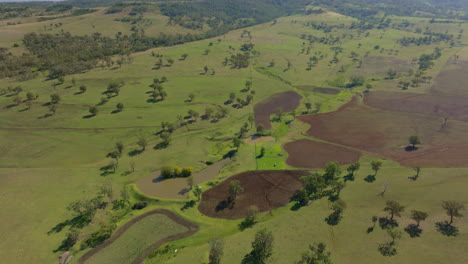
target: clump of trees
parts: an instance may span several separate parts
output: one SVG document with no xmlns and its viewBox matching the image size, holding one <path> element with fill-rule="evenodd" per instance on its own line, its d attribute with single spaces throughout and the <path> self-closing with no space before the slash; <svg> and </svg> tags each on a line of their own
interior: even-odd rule
<svg viewBox="0 0 468 264">
<path fill-rule="evenodd" d="M 175 166 L 163 166 L 161 169 L 161 176 L 166 179 L 170 178 L 181 177 L 186 178 L 191 176 L 193 172 L 193 168 L 191 167 L 179 168 L 181 167 Z"/>
</svg>

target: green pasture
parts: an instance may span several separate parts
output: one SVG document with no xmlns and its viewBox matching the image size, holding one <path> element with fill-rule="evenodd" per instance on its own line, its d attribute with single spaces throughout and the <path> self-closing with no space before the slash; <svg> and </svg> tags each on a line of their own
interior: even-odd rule
<svg viewBox="0 0 468 264">
<path fill-rule="evenodd" d="M 28 110 L 26 104 L 13 105 L 13 97 L 0 96 L 0 190 L 1 224 L 0 259 L 6 263 L 55 263 L 60 253 L 55 251 L 65 237 L 68 227 L 57 233 L 48 231 L 72 217 L 66 206 L 76 200 L 94 197 L 100 184 L 111 184 L 116 199 L 121 189 L 165 165 L 189 166 L 198 171 L 207 166 L 206 161 L 218 161 L 233 148 L 232 139 L 252 114 L 254 104 L 277 92 L 296 91 L 303 96 L 297 115 L 305 111 L 305 102 L 320 103 L 319 114 L 335 110 L 365 88 L 343 89 L 339 95 L 327 95 L 296 89 L 300 85 L 331 87 L 345 84 L 352 75 L 358 73 L 375 80 L 366 80 L 375 90 L 398 91 L 397 83 L 408 78 L 404 74 L 396 80 L 384 80 L 385 76 L 374 71 L 356 71 L 357 62 L 349 58 L 352 51 L 360 57 L 395 57 L 417 69 L 411 60 L 438 47 L 443 47 L 442 56 L 427 74 L 435 78 L 455 53 L 466 53 L 468 49 L 442 43 L 425 46 L 401 47 L 396 41 L 404 36 L 416 36 L 415 27 L 429 27 L 435 31 L 456 33 L 462 28 L 468 31 L 467 24 L 429 24 L 427 19 L 390 17 L 395 21 L 410 20 L 414 25 L 403 30 L 389 29 L 385 30 L 373 29 L 367 38 L 356 30 L 336 29 L 331 35 L 354 34 L 353 39 L 343 38 L 341 44 L 329 45 L 314 43 L 309 55 L 299 53 L 308 41 L 299 38 L 303 33 L 320 37 L 326 34 L 302 24 L 308 22 L 348 25 L 356 19 L 327 14 L 279 18 L 277 24 L 268 23 L 248 28 L 258 54 L 246 69 L 233 69 L 221 63 L 250 39 L 240 37 L 244 29 L 236 30 L 216 38 L 132 54 L 132 63 L 110 68 L 101 68 L 65 77 L 65 84 L 55 85 L 58 80 L 49 80 L 44 76 L 22 82 L 11 79 L 0 79 L 0 88 L 21 86 L 23 91 L 18 95 L 24 99 L 28 91 L 40 96 Z M 244 255 L 248 253 L 255 231 L 264 227 L 275 232 L 274 252 L 269 263 L 275 264 L 294 263 L 313 242 L 325 242 L 335 262 L 340 264 L 409 263 L 468 263 L 465 250 L 468 237 L 468 222 L 463 218 L 455 222 L 461 234 L 456 237 L 445 237 L 435 230 L 435 222 L 448 219 L 440 205 L 442 200 L 458 200 L 467 203 L 465 190 L 468 183 L 468 168 L 423 168 L 420 179 L 414 182 L 408 179 L 415 172 L 386 160 L 374 183 L 367 183 L 363 179 L 371 173 L 369 162 L 377 157 L 365 155 L 355 181 L 348 183 L 341 195 L 348 205 L 341 223 L 337 226 L 328 226 L 323 219 L 331 212 L 328 200 L 319 200 L 297 211 L 290 210 L 291 205 L 260 215 L 256 227 L 239 232 L 238 221 L 215 219 L 204 216 L 194 207 L 181 211 L 186 201 L 159 200 L 143 196 L 133 189 L 132 203 L 147 198 L 151 206 L 122 218 L 119 226 L 140 214 L 156 208 L 166 208 L 199 225 L 201 229 L 191 237 L 169 243 L 178 252 L 160 253 L 144 262 L 173 264 L 204 263 L 208 260 L 208 241 L 219 237 L 225 240 L 223 264 L 239 263 Z M 234 174 L 249 170 L 272 170 L 290 168 L 286 163 L 287 154 L 282 147 L 283 143 L 302 137 L 309 127 L 285 113 L 284 121 L 272 123 L 271 134 L 276 141 L 241 145 L 238 152 L 212 183 L 219 182 Z M 130 24 L 114 20 L 121 15 L 103 15 L 104 8 L 94 13 L 42 22 L 29 21 L 13 26 L 0 25 L 0 47 L 7 47 L 20 42 L 22 35 L 29 32 L 52 33 L 62 30 L 80 35 L 98 32 L 111 36 L 119 32 L 129 34 Z M 414 208 L 428 212 L 430 217 L 422 224 L 423 232 L 420 238 L 410 238 L 405 232 L 398 246 L 398 255 L 391 258 L 382 257 L 377 250 L 378 244 L 389 239 L 379 227 L 367 234 L 373 215 L 384 216 L 385 200 L 395 199 L 407 207 L 399 221 L 401 230 L 410 223 L 409 212 Z M 110 259 L 124 263 L 141 248 L 156 240 L 177 232 L 181 228 L 160 215 L 137 224 L 92 261 L 103 263 Z M 186 116 L 189 110 L 198 111 L 202 115 L 206 108 L 227 107 L 227 117 L 216 122 L 201 120 L 176 130 L 167 149 L 154 149 L 161 139 L 156 135 L 163 121 L 176 122 L 178 115 Z M 166 24 L 168 18 L 158 14 L 147 14 L 146 32 L 153 35 L 173 32 L 188 33 L 193 31 Z M 119 95 L 103 105 L 98 105 L 99 115 L 89 118 L 89 107 L 97 105 L 111 81 L 125 81 Z M 100 169 L 111 161 L 105 156 L 119 140 L 126 146 L 115 173 L 104 175 Z M 247 80 L 253 81 L 254 99 L 250 105 L 237 109 L 226 103 L 231 92 L 244 99 L 248 93 L 242 91 Z M 169 80 L 163 86 L 168 95 L 166 100 L 156 103 L 148 102 L 152 79 L 164 77 Z M 49 111 L 46 105 L 53 93 L 61 96 L 56 115 L 45 117 Z M 152 52 L 174 59 L 174 65 L 153 69 L 156 60 Z M 326 57 L 310 70 L 306 69 L 310 56 L 321 53 Z M 333 56 L 332 46 L 339 46 L 343 49 L 338 64 L 328 65 Z M 141 137 L 149 141 L 145 151 L 133 156 L 132 151 L 141 149 L 136 143 Z M 85 236 L 100 224 L 98 219 L 83 231 Z M 77 245 L 72 250 L 76 260 L 85 253 Z M 60 21 L 64 26 L 47 31 L 43 27 Z M 377 61 L 369 68 L 389 68 L 393 66 Z M 409 91 L 423 93 L 431 86 L 426 84 Z M 114 113 L 117 103 L 125 104 L 122 112 Z M 87 92 L 79 94 L 79 85 L 86 85 Z M 378 196 L 384 186 L 388 186 L 385 196 Z M 373 48 L 377 45 L 386 48 L 383 53 Z M 190 93 L 195 95 L 193 102 L 186 102 Z M 399 50 L 398 55 L 388 54 L 390 49 Z M 186 60 L 179 60 L 183 53 L 189 54 Z M 203 183 L 203 191 L 214 184 Z M 255 129 L 250 127 L 248 135 L 254 135 Z M 258 157 L 263 146 L 266 155 Z M 149 229 L 158 236 L 147 236 Z M 131 163 L 135 163 L 135 171 L 130 171 Z M 18 53 L 24 50 L 20 47 L 12 51 Z M 205 65 L 211 70 L 203 75 Z M 72 78 L 76 79 L 77 86 L 72 86 Z M 287 71 L 287 61 L 293 64 Z M 268 67 L 273 59 L 276 66 Z M 465 35 L 461 41 L 468 42 Z"/>
</svg>

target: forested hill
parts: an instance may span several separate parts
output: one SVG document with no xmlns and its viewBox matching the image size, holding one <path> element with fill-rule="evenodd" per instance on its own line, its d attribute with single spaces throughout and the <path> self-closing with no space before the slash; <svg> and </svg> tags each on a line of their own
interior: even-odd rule
<svg viewBox="0 0 468 264">
<path fill-rule="evenodd" d="M 359 18 L 377 15 L 380 13 L 384 13 L 389 15 L 408 16 L 434 17 L 437 18 L 454 18 L 468 20 L 468 0 L 402 0 L 313 0 L 313 4 L 323 6 L 331 9 L 343 14 Z"/>
</svg>

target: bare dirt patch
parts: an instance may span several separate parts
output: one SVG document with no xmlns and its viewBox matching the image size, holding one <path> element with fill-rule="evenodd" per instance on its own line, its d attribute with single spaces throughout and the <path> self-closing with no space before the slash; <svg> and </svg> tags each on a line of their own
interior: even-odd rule
<svg viewBox="0 0 468 264">
<path fill-rule="evenodd" d="M 290 142 L 284 145 L 284 149 L 288 152 L 289 155 L 287 160 L 287 164 L 295 167 L 302 168 L 318 169 L 324 167 L 324 165 L 331 161 L 335 161 L 342 165 L 357 162 L 361 156 L 360 152 L 346 148 L 325 143 L 323 143 L 306 139 L 302 139 L 296 141 Z"/>
<path fill-rule="evenodd" d="M 468 123 L 452 120 L 447 122 L 442 118 L 435 116 L 404 112 L 392 112 L 358 104 L 356 98 L 335 112 L 308 116 L 297 117 L 311 126 L 307 133 L 312 136 L 334 143 L 355 148 L 393 159 L 403 165 L 409 166 L 426 164 L 433 167 L 445 167 L 451 164 L 468 165 L 468 159 L 456 156 L 468 152 L 468 140 L 465 135 L 468 131 Z M 416 151 L 406 151 L 405 149 L 408 145 L 408 138 L 414 134 L 420 137 L 423 144 Z"/>
<path fill-rule="evenodd" d="M 133 219 L 127 223 L 119 229 L 108 239 L 102 244 L 91 250 L 81 257 L 77 262 L 77 264 L 84 264 L 92 256 L 112 243 L 122 235 L 126 231 L 133 225 L 141 220 L 146 217 L 155 214 L 162 214 L 166 216 L 176 223 L 185 227 L 189 229 L 188 231 L 179 234 L 173 235 L 157 241 L 149 247 L 144 250 L 140 256 L 131 263 L 134 264 L 138 264 L 143 263 L 144 259 L 155 250 L 162 245 L 169 242 L 187 237 L 192 235 L 199 230 L 199 226 L 187 220 L 172 212 L 164 209 L 157 209 L 141 215 Z"/>
<path fill-rule="evenodd" d="M 332 88 L 328 88 L 318 87 L 306 85 L 301 85 L 303 86 L 297 86 L 298 89 L 306 91 L 313 92 L 330 95 L 335 95 L 340 93 L 340 90 L 338 89 Z"/>
<path fill-rule="evenodd" d="M 275 113 L 278 109 L 282 109 L 282 111 L 287 112 L 291 111 L 298 107 L 300 103 L 302 96 L 292 91 L 274 94 L 270 97 L 263 101 L 256 104 L 254 108 L 254 113 L 257 126 L 261 124 L 267 129 L 271 128 L 270 120 L 270 116 Z"/>
<path fill-rule="evenodd" d="M 153 172 L 147 176 L 137 181 L 136 184 L 138 188 L 143 194 L 154 197 L 165 199 L 188 199 L 189 186 L 186 178 L 181 178 L 163 179 L 159 170 Z M 224 159 L 207 167 L 199 172 L 193 174 L 194 184 L 199 184 L 216 178 L 223 167 L 230 162 L 230 159 Z"/>
<path fill-rule="evenodd" d="M 398 92 L 373 92 L 365 94 L 364 101 L 369 106 L 386 110 L 434 115 L 439 117 L 464 121 L 468 121 L 468 98 L 457 96 L 451 96 L 427 94 L 418 94 Z"/>
<path fill-rule="evenodd" d="M 434 84 L 431 90 L 434 94 L 442 94 L 460 96 L 464 96 L 468 97 L 468 89 L 466 89 L 466 85 L 468 81 L 468 74 L 467 76 L 468 68 L 468 61 L 458 61 L 456 64 L 449 61 L 445 67 L 435 79 Z"/>
<path fill-rule="evenodd" d="M 203 193 L 201 201 L 198 208 L 204 214 L 211 217 L 229 219 L 239 219 L 245 217 L 250 206 L 257 206 L 260 212 L 269 211 L 284 206 L 289 203 L 295 192 L 301 188 L 300 177 L 308 174 L 308 171 L 250 171 L 235 175 L 216 186 Z M 229 189 L 229 183 L 234 180 L 239 180 L 245 192 L 239 194 L 232 207 L 228 206 L 227 202 L 229 198 L 228 187 Z"/>
</svg>

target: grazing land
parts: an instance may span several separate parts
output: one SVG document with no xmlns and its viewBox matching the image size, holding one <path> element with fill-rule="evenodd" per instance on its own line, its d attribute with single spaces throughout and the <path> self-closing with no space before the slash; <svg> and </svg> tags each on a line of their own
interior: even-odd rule
<svg viewBox="0 0 468 264">
<path fill-rule="evenodd" d="M 133 2 L 86 1 L 76 0 L 57 3 L 0 3 L 0 235 L 0 259 L 6 263 L 57 263 L 72 255 L 71 263 L 120 263 L 171 264 L 208 263 L 222 242 L 221 264 L 237 264 L 253 256 L 251 243 L 263 228 L 273 233 L 272 252 L 265 264 L 297 263 L 313 243 L 325 243 L 333 264 L 417 263 L 467 263 L 468 220 L 466 216 L 468 176 L 468 74 L 468 7 L 464 0 L 439 1 L 341 0 L 331 1 L 277 0 L 230 0 Z"/>
</svg>

